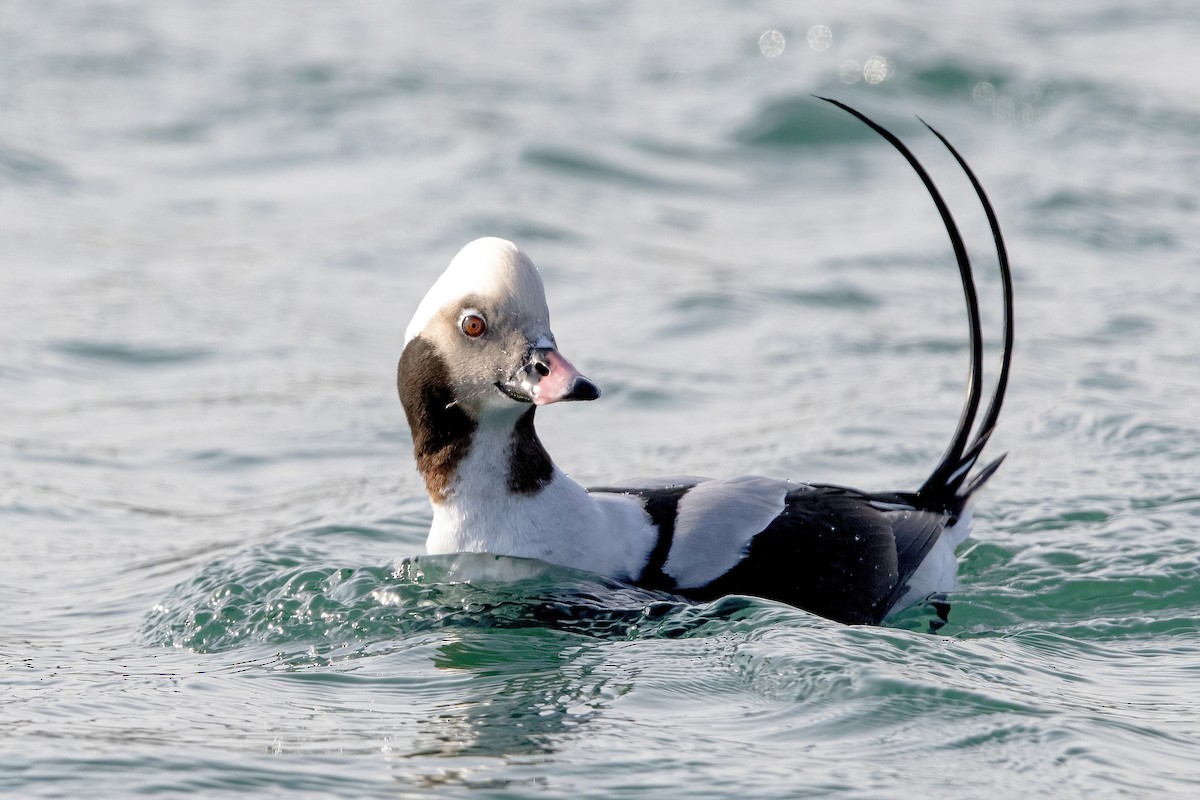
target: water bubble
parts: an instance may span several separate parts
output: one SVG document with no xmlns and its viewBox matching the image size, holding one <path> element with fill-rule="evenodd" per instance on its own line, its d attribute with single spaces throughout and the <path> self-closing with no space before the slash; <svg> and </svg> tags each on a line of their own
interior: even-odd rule
<svg viewBox="0 0 1200 800">
<path fill-rule="evenodd" d="M 863 76 L 863 69 L 861 63 L 855 60 L 850 59 L 842 62 L 839 67 L 839 76 L 842 82 L 848 84 L 853 84 L 858 82 Z"/>
<path fill-rule="evenodd" d="M 890 65 L 887 59 L 881 56 L 872 56 L 863 64 L 863 75 L 866 81 L 871 84 L 878 84 L 887 78 L 890 73 Z"/>
<path fill-rule="evenodd" d="M 833 39 L 833 34 L 830 28 L 824 25 L 819 24 L 811 27 L 807 34 L 807 41 L 811 49 L 819 52 L 827 50 L 832 45 Z"/>
<path fill-rule="evenodd" d="M 986 81 L 982 81 L 975 84 L 972 90 L 972 98 L 978 105 L 990 106 L 994 104 L 997 96 L 997 93 L 993 85 Z"/>
<path fill-rule="evenodd" d="M 786 46 L 786 41 L 784 35 L 778 30 L 771 29 L 763 33 L 759 39 L 759 47 L 761 52 L 769 58 L 775 58 L 782 54 Z"/>
</svg>

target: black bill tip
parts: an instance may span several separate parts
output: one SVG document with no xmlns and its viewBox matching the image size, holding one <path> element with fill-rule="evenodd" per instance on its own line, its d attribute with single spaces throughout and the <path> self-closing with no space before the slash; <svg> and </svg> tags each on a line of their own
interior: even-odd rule
<svg viewBox="0 0 1200 800">
<path fill-rule="evenodd" d="M 572 401 L 587 401 L 594 400 L 600 397 L 601 392 L 598 386 L 590 380 L 582 376 L 576 378 L 567 394 L 562 397 L 563 400 Z"/>
</svg>

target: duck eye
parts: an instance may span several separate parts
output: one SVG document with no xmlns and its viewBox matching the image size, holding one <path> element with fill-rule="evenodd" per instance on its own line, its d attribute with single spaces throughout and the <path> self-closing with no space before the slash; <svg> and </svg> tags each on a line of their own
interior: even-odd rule
<svg viewBox="0 0 1200 800">
<path fill-rule="evenodd" d="M 471 338 L 477 338 L 483 335 L 487 329 L 487 325 L 485 321 L 481 316 L 474 314 L 468 314 L 460 321 L 460 326 L 464 334 Z"/>
</svg>

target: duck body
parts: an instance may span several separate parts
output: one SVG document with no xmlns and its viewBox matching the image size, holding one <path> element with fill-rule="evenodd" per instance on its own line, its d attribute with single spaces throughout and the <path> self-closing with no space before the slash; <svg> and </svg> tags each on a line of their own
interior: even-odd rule
<svg viewBox="0 0 1200 800">
<path fill-rule="evenodd" d="M 434 508 L 426 549 L 430 553 L 479 552 L 538 559 L 702 601 L 739 593 L 778 600 L 840 622 L 878 624 L 891 612 L 953 586 L 956 548 L 967 535 L 971 496 L 1000 463 L 988 464 L 968 479 L 998 415 L 1011 352 L 1011 286 L 1002 242 L 987 198 L 960 156 L 946 143 L 971 178 L 993 224 L 1006 292 L 1006 340 L 1001 373 L 992 403 L 973 442 L 969 436 L 979 399 L 978 311 L 964 250 L 960 262 L 972 331 L 972 361 L 967 404 L 950 448 L 926 483 L 917 491 L 870 493 L 844 487 L 753 476 L 719 479 L 690 477 L 627 481 L 586 489 L 556 466 L 535 432 L 536 407 L 562 401 L 597 399 L 600 390 L 559 353 L 551 329 L 541 278 L 529 257 L 512 243 L 495 237 L 475 240 L 461 250 L 422 301 L 407 330 L 396 379 L 413 439 L 414 455 Z M 890 141 L 912 162 L 942 211 L 941 198 L 906 148 L 892 137 Z M 961 241 L 946 211 L 942 216 L 959 253 Z M 887 138 L 891 135 L 852 109 L 847 109 Z"/>
</svg>

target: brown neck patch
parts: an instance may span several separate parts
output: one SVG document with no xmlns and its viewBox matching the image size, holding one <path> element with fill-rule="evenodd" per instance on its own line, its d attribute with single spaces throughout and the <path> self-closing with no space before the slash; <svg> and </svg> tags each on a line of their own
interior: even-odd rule
<svg viewBox="0 0 1200 800">
<path fill-rule="evenodd" d="M 398 393 L 410 427 L 417 466 L 425 481 L 428 493 L 435 502 L 444 501 L 458 466 L 469 451 L 476 422 L 457 405 L 449 371 L 445 361 L 430 342 L 418 335 L 406 345 L 399 362 L 397 376 Z"/>
<path fill-rule="evenodd" d="M 533 421 L 536 407 L 532 405 L 518 420 L 513 430 L 507 477 L 509 490 L 515 493 L 531 495 L 540 491 L 553 478 L 553 464 L 547 452 L 537 436 Z"/>
</svg>

